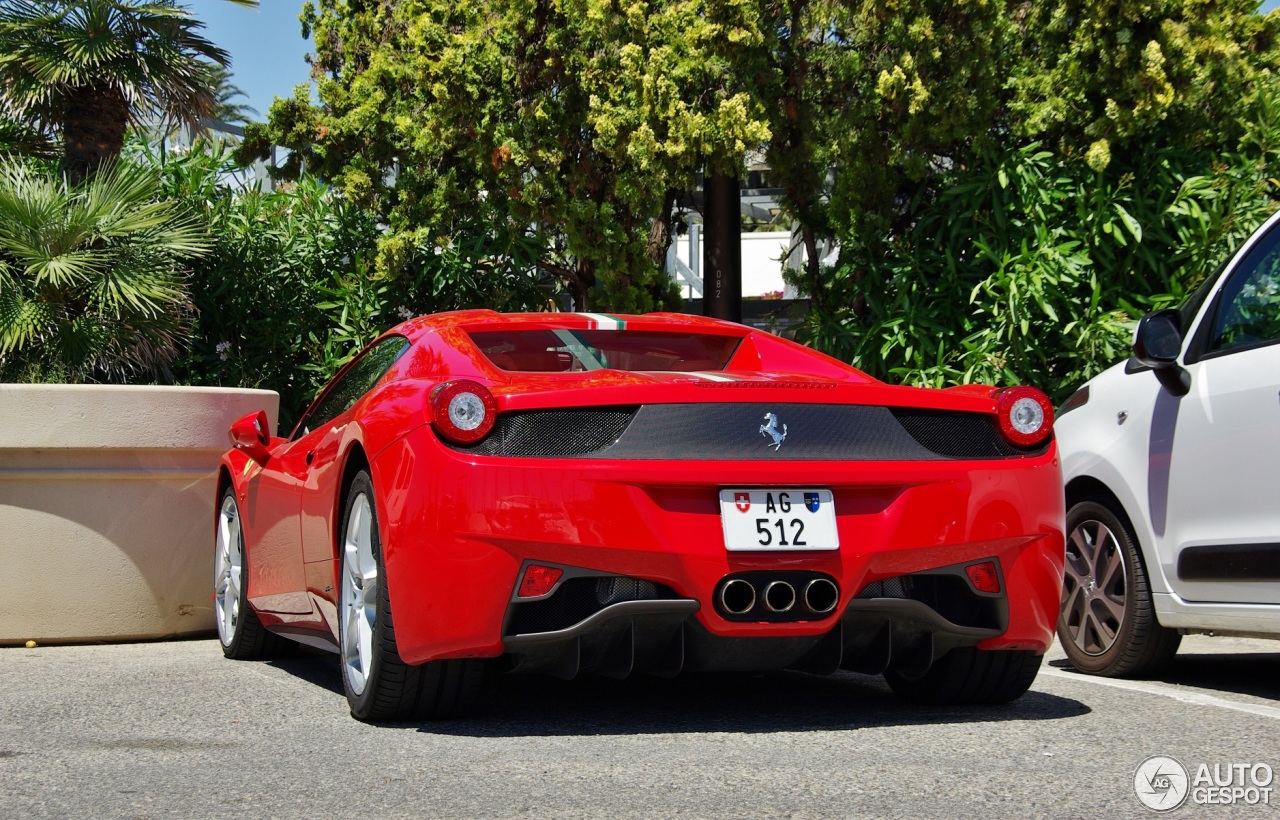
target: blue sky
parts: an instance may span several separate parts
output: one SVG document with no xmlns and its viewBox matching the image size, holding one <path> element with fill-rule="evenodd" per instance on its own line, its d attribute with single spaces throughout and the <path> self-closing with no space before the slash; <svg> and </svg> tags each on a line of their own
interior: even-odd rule
<svg viewBox="0 0 1280 820">
<path fill-rule="evenodd" d="M 277 96 L 291 96 L 295 86 L 309 81 L 309 68 L 303 57 L 310 49 L 310 42 L 302 39 L 298 19 L 303 0 L 260 0 L 260 9 L 256 11 L 239 7 L 224 0 L 186 0 L 196 17 L 207 24 L 205 35 L 232 55 L 233 82 L 249 96 L 248 104 L 258 111 L 258 119 L 264 119 L 271 101 Z M 1260 6 L 1260 11 L 1270 11 L 1280 6 L 1280 0 L 1266 0 Z"/>
<path fill-rule="evenodd" d="M 248 104 L 258 111 L 257 119 L 264 119 L 272 98 L 292 96 L 294 87 L 309 80 L 309 66 L 303 58 L 311 49 L 310 42 L 302 39 L 298 18 L 304 0 L 260 0 L 260 8 L 255 11 L 221 0 L 184 0 L 196 17 L 206 24 L 204 36 L 231 54 L 233 83 L 249 96 Z"/>
</svg>

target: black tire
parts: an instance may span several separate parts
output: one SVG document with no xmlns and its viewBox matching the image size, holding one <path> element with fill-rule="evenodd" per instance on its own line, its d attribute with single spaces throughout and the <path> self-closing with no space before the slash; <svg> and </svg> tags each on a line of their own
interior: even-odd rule
<svg viewBox="0 0 1280 820">
<path fill-rule="evenodd" d="M 979 650 L 972 647 L 961 647 L 950 651 L 936 662 L 922 675 L 907 675 L 892 668 L 885 671 L 885 679 L 896 694 L 909 701 L 932 704 L 959 705 L 989 705 L 1006 703 L 1023 695 L 1030 687 L 1038 673 L 1042 656 L 1026 650 Z"/>
<path fill-rule="evenodd" d="M 1067 516 L 1066 566 L 1062 605 L 1057 629 L 1059 641 L 1072 664 L 1083 673 L 1112 677 L 1152 675 L 1167 667 L 1176 653 L 1182 637 L 1177 631 L 1160 626 L 1157 619 L 1144 561 L 1128 520 L 1116 512 L 1108 498 L 1098 496 L 1072 505 Z"/>
<path fill-rule="evenodd" d="M 373 484 L 367 472 L 361 470 L 351 481 L 344 502 L 339 547 L 341 557 L 339 615 L 339 638 L 343 685 L 353 717 L 365 722 L 398 722 L 441 719 L 460 716 L 471 710 L 477 702 L 487 666 L 483 660 L 451 659 L 410 666 L 402 660 L 398 650 L 381 546 Z M 348 563 L 352 556 L 346 545 L 350 537 L 353 511 L 367 503 L 369 544 L 376 567 L 375 589 L 356 593 L 349 586 Z M 358 628 L 348 604 L 350 600 L 369 601 L 363 613 L 373 608 L 374 614 L 370 655 L 363 670 L 357 647 L 348 642 L 348 630 Z"/>
<path fill-rule="evenodd" d="M 273 633 L 265 628 L 248 602 L 249 555 L 244 546 L 243 531 L 233 487 L 228 486 L 222 494 L 218 509 L 219 520 L 215 532 L 215 614 L 220 642 L 225 657 L 237 660 L 261 660 L 287 656 L 296 652 L 297 644 Z M 239 569 L 235 572 L 225 563 L 228 559 L 228 552 L 239 554 Z M 231 580 L 237 592 L 224 594 L 226 580 Z M 228 609 L 232 610 L 224 621 L 223 614 Z M 225 542 L 227 538 L 235 539 L 235 544 Z"/>
</svg>

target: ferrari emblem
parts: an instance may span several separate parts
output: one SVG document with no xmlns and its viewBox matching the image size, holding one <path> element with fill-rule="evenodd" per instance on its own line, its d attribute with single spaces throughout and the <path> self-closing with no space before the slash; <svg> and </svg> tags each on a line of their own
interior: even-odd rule
<svg viewBox="0 0 1280 820">
<path fill-rule="evenodd" d="M 744 513 L 748 512 L 751 506 L 750 494 L 745 492 L 735 493 L 735 505 L 740 512 Z"/>
<path fill-rule="evenodd" d="M 780 431 L 777 415 L 770 412 L 765 414 L 764 418 L 767 423 L 759 426 L 759 431 L 760 435 L 772 438 L 772 442 L 765 445 L 770 446 L 777 450 L 781 445 L 787 436 L 787 425 L 783 423 Z"/>
</svg>

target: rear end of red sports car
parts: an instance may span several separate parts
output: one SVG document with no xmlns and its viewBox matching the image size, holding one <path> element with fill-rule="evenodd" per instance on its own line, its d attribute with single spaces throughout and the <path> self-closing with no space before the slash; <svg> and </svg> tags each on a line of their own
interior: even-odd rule
<svg viewBox="0 0 1280 820">
<path fill-rule="evenodd" d="M 395 653 L 407 668 L 461 681 L 478 659 L 492 659 L 502 670 L 572 676 L 790 669 L 883 673 L 894 690 L 910 699 L 957 703 L 1002 703 L 1025 693 L 1054 634 L 1063 562 L 1063 495 L 1048 400 L 1030 388 L 925 390 L 889 386 L 813 351 L 746 327 L 687 316 L 509 315 L 479 311 L 417 319 L 394 330 L 410 342 L 373 392 L 356 402 L 340 445 L 366 460 L 377 580 L 388 611 L 366 606 L 351 577 L 350 503 L 335 497 L 333 573 L 356 606 L 338 599 L 334 639 L 360 685 L 380 670 L 360 665 L 360 621 L 393 622 Z M 410 712 L 355 708 L 353 713 L 374 720 Z"/>
</svg>

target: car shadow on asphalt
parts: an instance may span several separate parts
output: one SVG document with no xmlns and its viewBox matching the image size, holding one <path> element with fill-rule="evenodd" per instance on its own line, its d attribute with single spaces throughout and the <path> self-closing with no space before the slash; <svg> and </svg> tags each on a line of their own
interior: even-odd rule
<svg viewBox="0 0 1280 820">
<path fill-rule="evenodd" d="M 1251 652 L 1238 654 L 1220 653 L 1180 653 L 1175 656 L 1170 666 L 1160 674 L 1139 678 L 1149 681 L 1197 688 L 1203 690 L 1237 694 L 1280 701 L 1280 653 L 1264 653 Z M 1067 659 L 1058 659 L 1050 662 L 1050 666 L 1072 672 L 1076 670 Z"/>
<path fill-rule="evenodd" d="M 408 725 L 428 734 L 480 737 L 616 735 L 724 732 L 739 734 L 843 730 L 887 726 L 1072 718 L 1089 713 L 1089 708 L 1078 701 L 1033 691 L 1011 704 L 991 707 L 943 707 L 914 705 L 895 697 L 880 678 L 842 672 L 828 677 L 789 672 L 759 674 L 701 674 L 670 680 L 640 677 L 618 681 L 593 677 L 564 681 L 538 676 L 500 676 L 491 681 L 475 714 L 469 719 Z"/>
<path fill-rule="evenodd" d="M 342 686 L 340 665 L 337 655 L 310 647 L 298 646 L 294 655 L 268 661 L 268 665 L 286 672 L 293 676 L 345 698 Z"/>
<path fill-rule="evenodd" d="M 890 726 L 1054 720 L 1088 715 L 1090 708 L 1079 701 L 1033 690 L 1010 704 L 991 706 L 928 706 L 907 702 L 894 695 L 881 677 L 842 672 L 827 677 L 786 671 L 766 673 L 705 673 L 666 679 L 644 676 L 615 680 L 588 675 L 566 681 L 540 675 L 495 674 L 488 679 L 476 710 L 466 719 L 383 725 L 387 728 L 412 729 L 430 734 L 475 737 L 580 736 L 724 732 L 740 734 L 844 730 Z M 297 656 L 269 661 L 271 666 L 341 697 L 340 669 L 335 655 L 306 649 Z"/>
</svg>

